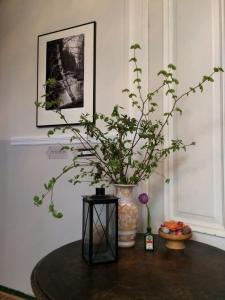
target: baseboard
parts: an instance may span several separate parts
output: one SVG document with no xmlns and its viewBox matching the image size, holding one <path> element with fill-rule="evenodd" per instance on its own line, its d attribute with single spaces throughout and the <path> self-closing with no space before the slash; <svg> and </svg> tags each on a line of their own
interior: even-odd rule
<svg viewBox="0 0 225 300">
<path fill-rule="evenodd" d="M 37 299 L 35 298 L 34 297 L 21 292 L 7 287 L 0 285 L 0 291 L 3 292 L 19 297 L 20 297 L 24 299 L 28 300 Z"/>
</svg>

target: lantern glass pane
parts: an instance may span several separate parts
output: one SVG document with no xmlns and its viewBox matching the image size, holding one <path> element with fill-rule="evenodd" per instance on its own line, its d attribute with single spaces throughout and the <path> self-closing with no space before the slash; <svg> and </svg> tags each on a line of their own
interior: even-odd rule
<svg viewBox="0 0 225 300">
<path fill-rule="evenodd" d="M 92 259 L 93 263 L 115 260 L 116 252 L 115 248 L 116 246 L 115 240 L 116 226 L 115 221 L 116 223 L 115 216 L 115 203 L 111 203 L 107 204 L 95 204 L 93 208 L 93 248 Z"/>
<path fill-rule="evenodd" d="M 84 217 L 83 223 L 84 221 L 83 228 L 83 254 L 88 261 L 89 257 L 89 250 L 90 232 L 90 207 L 88 203 L 86 202 L 84 202 L 84 210 L 83 219 Z"/>
<path fill-rule="evenodd" d="M 117 245 L 117 239 L 115 239 L 116 234 L 117 236 L 116 229 L 116 205 L 114 204 L 109 204 L 109 227 L 108 225 L 109 231 L 108 236 L 110 243 L 115 254 L 116 251 Z"/>
</svg>

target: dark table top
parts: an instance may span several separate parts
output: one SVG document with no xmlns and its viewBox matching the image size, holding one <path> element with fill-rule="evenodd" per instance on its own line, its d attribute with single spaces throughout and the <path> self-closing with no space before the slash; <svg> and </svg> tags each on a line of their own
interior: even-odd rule
<svg viewBox="0 0 225 300">
<path fill-rule="evenodd" d="M 34 269 L 31 278 L 32 287 L 37 299 L 44 300 L 104 300 L 154 300 L 158 299 L 163 300 L 187 300 L 196 299 L 225 300 L 225 252 L 216 248 L 194 241 L 187 241 L 185 250 L 167 250 L 164 245 L 164 240 L 157 236 L 155 238 L 155 252 L 145 252 L 143 244 L 143 235 L 138 235 L 135 247 L 127 249 L 119 249 L 119 261 L 114 263 L 92 266 L 88 266 L 83 260 L 81 256 L 81 240 L 64 246 L 54 251 L 41 260 Z"/>
</svg>

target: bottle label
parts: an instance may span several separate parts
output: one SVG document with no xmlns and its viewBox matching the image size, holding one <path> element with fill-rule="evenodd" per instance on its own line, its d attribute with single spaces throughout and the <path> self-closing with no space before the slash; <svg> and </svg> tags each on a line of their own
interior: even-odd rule
<svg viewBox="0 0 225 300">
<path fill-rule="evenodd" d="M 146 250 L 153 250 L 153 236 L 151 235 L 146 235 L 146 243 L 145 244 Z"/>
</svg>

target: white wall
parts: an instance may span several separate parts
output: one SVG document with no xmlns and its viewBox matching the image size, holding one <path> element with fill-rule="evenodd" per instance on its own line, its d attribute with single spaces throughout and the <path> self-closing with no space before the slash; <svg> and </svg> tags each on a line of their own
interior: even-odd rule
<svg viewBox="0 0 225 300">
<path fill-rule="evenodd" d="M 123 40 L 126 22 L 124 16 L 124 6 L 125 1 L 102 1 L 86 0 L 82 1 L 70 0 L 66 1 L 66 4 L 61 1 L 55 0 L 44 1 L 44 0 L 35 1 L 19 0 L 10 0 L 8 1 L 1 1 L 1 18 L 0 22 L 1 32 L 1 55 L 0 59 L 1 67 L 0 75 L 1 83 L 5 88 L 1 90 L 1 101 L 5 108 L 5 112 L 1 119 L 1 139 L 16 136 L 39 135 L 43 134 L 47 131 L 43 129 L 37 130 L 34 123 L 35 107 L 33 103 L 36 99 L 36 85 L 37 35 L 81 24 L 95 20 L 97 23 L 97 73 L 96 88 L 97 110 L 100 109 L 107 113 L 110 109 L 109 103 L 113 104 L 121 98 L 121 90 L 124 86 L 124 53 L 129 51 L 125 47 Z M 10 122 L 15 119 L 24 120 L 21 122 Z M 13 83 L 9 84 L 13 79 Z"/>
<path fill-rule="evenodd" d="M 128 46 L 124 38 L 127 24 L 125 9 L 125 1 L 117 0 L 113 1 L 107 0 L 69 0 L 65 1 L 55 0 L 2 0 L 0 4 L 0 99 L 1 106 L 0 115 L 0 186 L 1 194 L 0 201 L 1 205 L 0 212 L 0 284 L 25 292 L 31 293 L 29 278 L 34 265 L 45 255 L 61 245 L 81 238 L 81 195 L 94 192 L 84 183 L 75 189 L 64 180 L 57 188 L 55 198 L 58 204 L 58 208 L 63 210 L 65 217 L 61 220 L 54 220 L 47 211 L 47 205 L 41 208 L 34 207 L 32 203 L 33 195 L 41 192 L 43 183 L 50 177 L 58 173 L 67 162 L 67 160 L 48 160 L 46 152 L 48 146 L 11 146 L 10 137 L 44 136 L 47 130 L 35 128 L 35 121 L 36 79 L 37 35 L 93 21 L 97 22 L 96 101 L 97 110 L 108 114 L 114 104 L 119 103 L 126 108 L 127 104 L 121 95 L 121 90 L 127 86 L 127 80 Z"/>
</svg>

